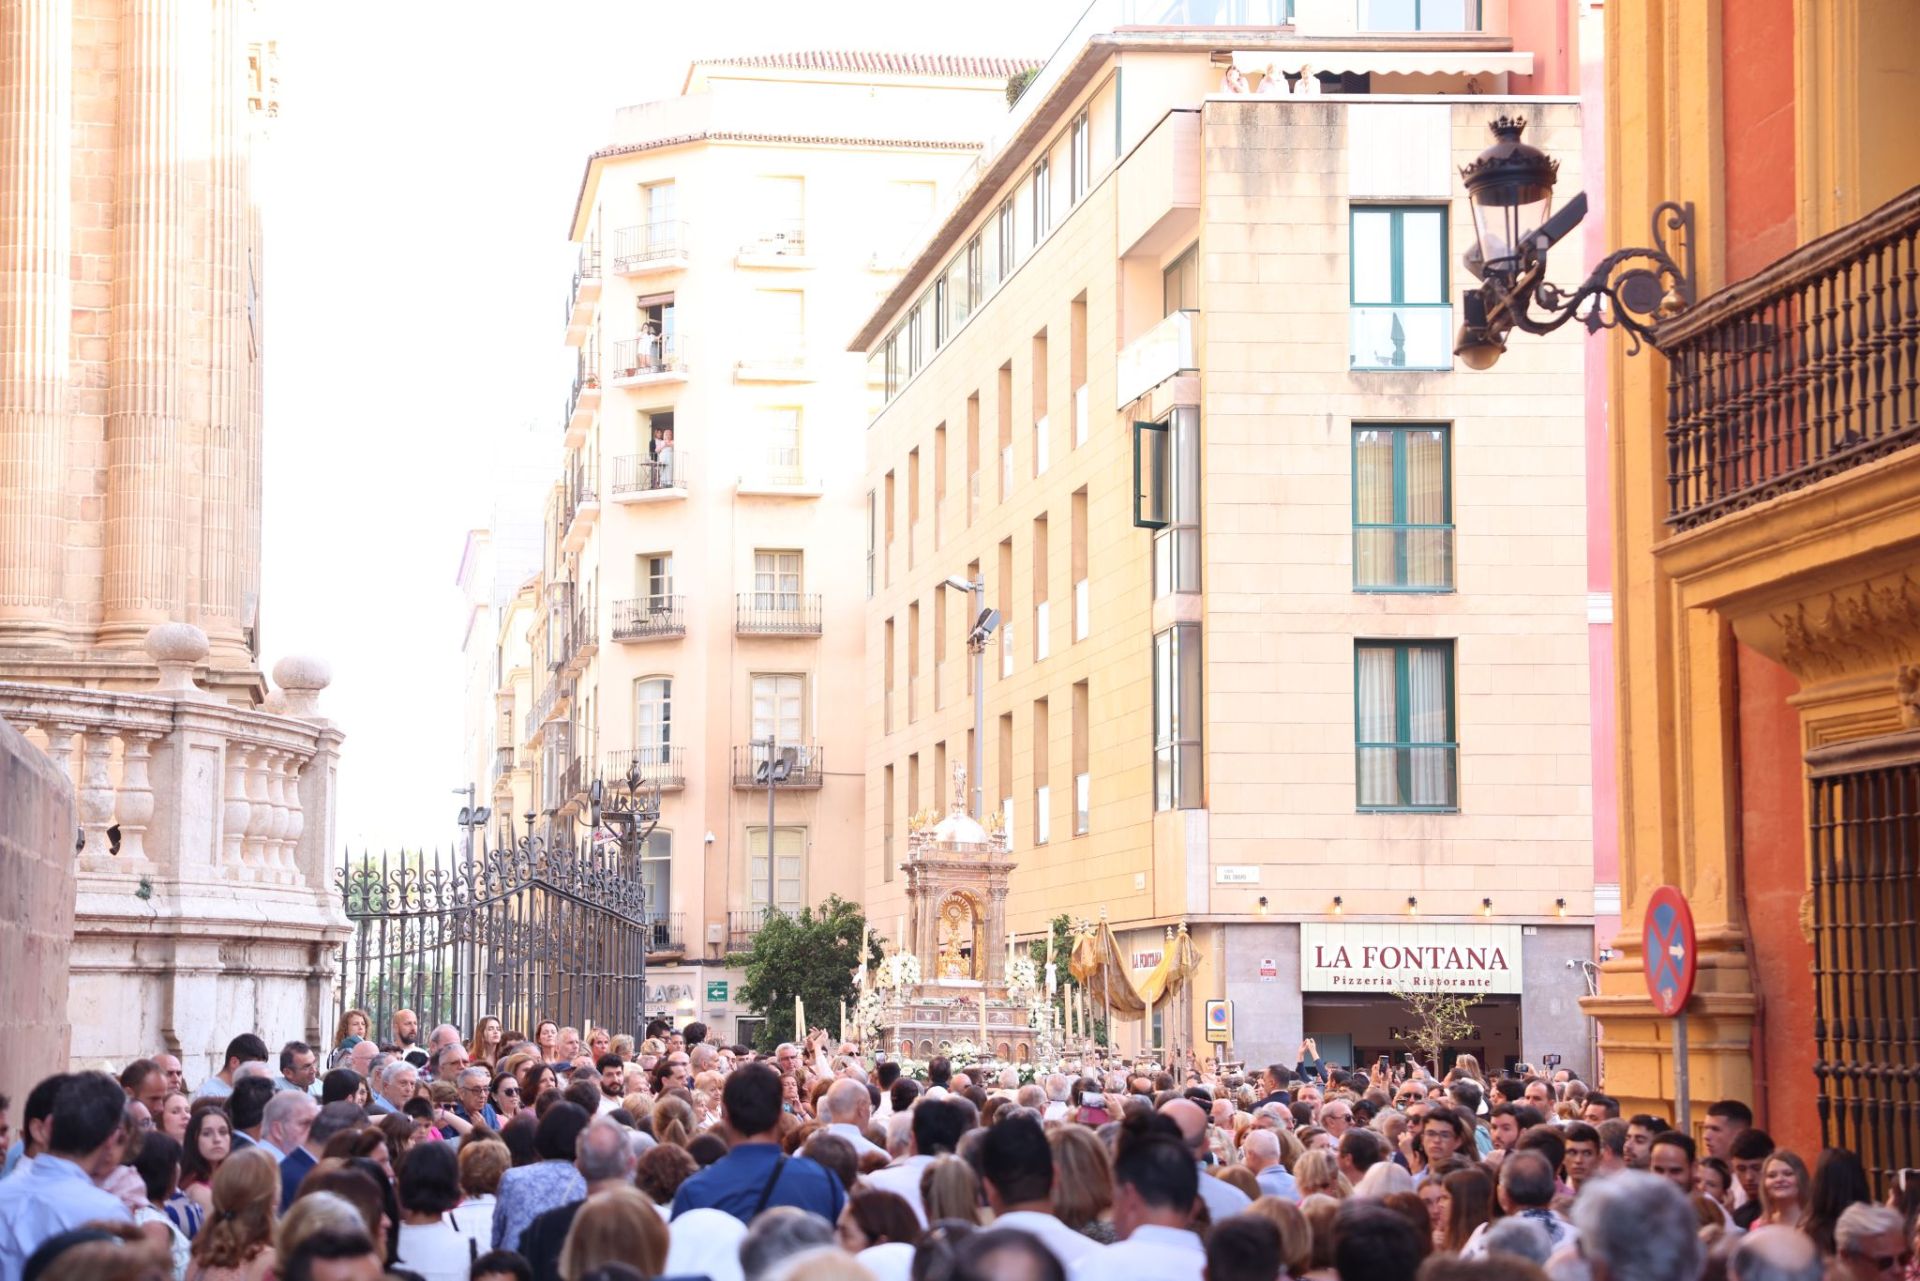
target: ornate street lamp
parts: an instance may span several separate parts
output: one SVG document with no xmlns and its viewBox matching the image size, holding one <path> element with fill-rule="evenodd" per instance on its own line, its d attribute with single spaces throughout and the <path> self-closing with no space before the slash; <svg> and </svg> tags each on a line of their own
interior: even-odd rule
<svg viewBox="0 0 1920 1281">
<path fill-rule="evenodd" d="M 593 780 L 588 788 L 590 833 L 597 833 L 603 824 L 614 829 L 621 848 L 623 864 L 630 864 L 637 856 L 639 848 L 656 827 L 660 817 L 660 788 L 657 782 L 650 787 L 644 787 L 640 762 L 636 759 L 631 763 L 627 774 L 610 788 L 599 777 Z"/>
<path fill-rule="evenodd" d="M 1629 333 L 1631 355 L 1644 343 L 1658 348 L 1654 326 L 1693 303 L 1693 211 L 1690 203 L 1663 202 L 1655 208 L 1652 229 L 1654 248 L 1627 248 L 1608 255 L 1577 288 L 1565 291 L 1545 279 L 1548 250 L 1582 221 L 1588 209 L 1585 193 L 1578 193 L 1555 214 L 1552 206 L 1558 161 L 1521 139 L 1526 120 L 1503 116 L 1489 124 L 1497 141 L 1461 171 L 1474 220 L 1476 240 L 1462 264 L 1482 285 L 1463 296 L 1463 319 L 1453 352 L 1471 369 L 1487 369 L 1499 359 L 1511 329 L 1545 335 L 1578 315 L 1590 332 L 1617 327 Z M 1680 231 L 1683 267 L 1668 251 L 1666 235 Z"/>
</svg>

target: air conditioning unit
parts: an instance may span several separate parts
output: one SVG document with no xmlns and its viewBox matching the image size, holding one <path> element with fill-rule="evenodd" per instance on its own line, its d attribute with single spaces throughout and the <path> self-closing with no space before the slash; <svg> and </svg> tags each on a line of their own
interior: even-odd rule
<svg viewBox="0 0 1920 1281">
<path fill-rule="evenodd" d="M 717 947 L 724 945 L 725 939 L 725 928 L 723 924 L 714 923 L 707 925 L 706 938 L 707 945 Z"/>
</svg>

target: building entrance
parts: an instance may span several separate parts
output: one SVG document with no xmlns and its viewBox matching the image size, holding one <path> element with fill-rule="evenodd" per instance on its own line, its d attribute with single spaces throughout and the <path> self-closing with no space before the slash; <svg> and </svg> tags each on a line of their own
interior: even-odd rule
<svg viewBox="0 0 1920 1281">
<path fill-rule="evenodd" d="M 1351 1067 L 1368 1067 L 1385 1054 L 1393 1064 L 1402 1064 L 1411 1047 L 1402 1039 L 1412 1020 L 1405 1006 L 1390 995 L 1363 995 L 1343 996 L 1308 994 L 1303 1001 L 1303 1033 L 1314 1039 L 1324 1060 Z M 1518 995 L 1489 995 L 1468 1012 L 1477 1029 L 1474 1035 L 1449 1046 L 1440 1068 L 1444 1072 L 1459 1053 L 1473 1054 L 1485 1069 L 1506 1069 L 1520 1060 L 1521 1005 Z"/>
</svg>

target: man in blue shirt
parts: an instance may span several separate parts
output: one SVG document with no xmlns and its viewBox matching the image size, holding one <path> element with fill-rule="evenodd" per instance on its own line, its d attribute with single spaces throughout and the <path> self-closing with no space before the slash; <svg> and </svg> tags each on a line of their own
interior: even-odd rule
<svg viewBox="0 0 1920 1281">
<path fill-rule="evenodd" d="M 737 1068 L 727 1077 L 722 1096 L 724 1120 L 736 1139 L 728 1154 L 682 1183 L 672 1207 L 675 1218 L 690 1209 L 715 1207 L 749 1224 L 765 1208 L 781 1205 L 792 1206 L 821 1215 L 829 1223 L 837 1222 L 846 1194 L 838 1178 L 810 1158 L 783 1156 L 778 1143 L 778 1128 L 782 1110 L 782 1084 L 779 1072 L 764 1063 L 750 1063 Z"/>
<path fill-rule="evenodd" d="M 120 1084 L 105 1073 L 89 1072 L 71 1076 L 55 1096 L 47 1147 L 26 1170 L 0 1183 L 0 1281 L 19 1281 L 25 1261 L 46 1239 L 93 1221 L 131 1222 L 131 1215 L 119 1198 L 95 1186 L 94 1178 L 113 1172 L 124 1152 L 126 1131 L 123 1120 L 128 1100 Z"/>
</svg>

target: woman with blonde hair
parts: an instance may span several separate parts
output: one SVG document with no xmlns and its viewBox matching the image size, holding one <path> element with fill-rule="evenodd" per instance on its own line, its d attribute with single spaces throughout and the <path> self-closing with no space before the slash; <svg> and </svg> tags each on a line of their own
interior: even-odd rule
<svg viewBox="0 0 1920 1281">
<path fill-rule="evenodd" d="M 1297 1274 L 1304 1281 L 1341 1281 L 1335 1264 L 1334 1245 L 1334 1224 L 1340 1208 L 1340 1201 L 1323 1194 L 1304 1197 L 1300 1204 L 1301 1213 L 1310 1230 L 1311 1244 L 1307 1270 Z"/>
<path fill-rule="evenodd" d="M 653 1136 L 658 1143 L 685 1147 L 696 1130 L 696 1119 L 693 1107 L 683 1099 L 671 1095 L 654 1100 L 651 1111 Z"/>
<path fill-rule="evenodd" d="M 499 1058 L 502 1046 L 502 1021 L 495 1015 L 488 1014 L 480 1017 L 476 1024 L 473 1036 L 467 1047 L 470 1064 L 492 1067 Z"/>
<path fill-rule="evenodd" d="M 920 1184 L 921 1197 L 928 1223 L 949 1219 L 955 1219 L 976 1224 L 981 1223 L 979 1178 L 971 1165 L 956 1155 L 944 1155 L 938 1157 L 921 1171 Z"/>
<path fill-rule="evenodd" d="M 279 1167 L 265 1151 L 250 1147 L 230 1156 L 215 1173 L 212 1184 L 212 1209 L 194 1241 L 186 1281 L 261 1281 L 274 1275 L 276 1263 L 273 1238 L 281 1190 Z"/>
<path fill-rule="evenodd" d="M 578 1281 L 592 1270 L 620 1261 L 636 1267 L 643 1276 L 657 1276 L 664 1270 L 669 1240 L 669 1228 L 649 1199 L 633 1187 L 617 1187 L 591 1195 L 577 1212 L 560 1252 L 557 1269 L 564 1281 Z"/>
<path fill-rule="evenodd" d="M 1052 1211 L 1066 1226 L 1099 1243 L 1110 1243 L 1117 1239 L 1117 1232 L 1109 1217 L 1113 1202 L 1112 1164 L 1106 1148 L 1092 1130 L 1074 1123 L 1056 1128 L 1048 1136 L 1056 1173 L 1051 1196 Z"/>
<path fill-rule="evenodd" d="M 1302 1154 L 1296 1163 L 1292 1172 L 1302 1200 L 1317 1193 L 1339 1200 L 1351 1196 L 1353 1189 L 1338 1168 L 1337 1159 L 1333 1153 L 1319 1149 L 1312 1149 Z"/>
<path fill-rule="evenodd" d="M 1804 1161 L 1792 1151 L 1781 1149 L 1769 1156 L 1763 1164 L 1760 1182 L 1760 1197 L 1761 1211 L 1758 1222 L 1800 1228 L 1805 1221 L 1809 1206 L 1810 1177 Z"/>
<path fill-rule="evenodd" d="M 1449 1083 L 1462 1077 L 1470 1078 L 1480 1085 L 1484 1090 L 1486 1086 L 1486 1079 L 1476 1056 L 1464 1053 L 1457 1056 L 1447 1078 Z"/>
<path fill-rule="evenodd" d="M 1257 1197 L 1245 1212 L 1267 1219 L 1280 1233 L 1281 1255 L 1286 1276 L 1301 1277 L 1311 1268 L 1312 1252 L 1312 1231 L 1298 1205 L 1281 1197 L 1268 1194 Z"/>
</svg>

